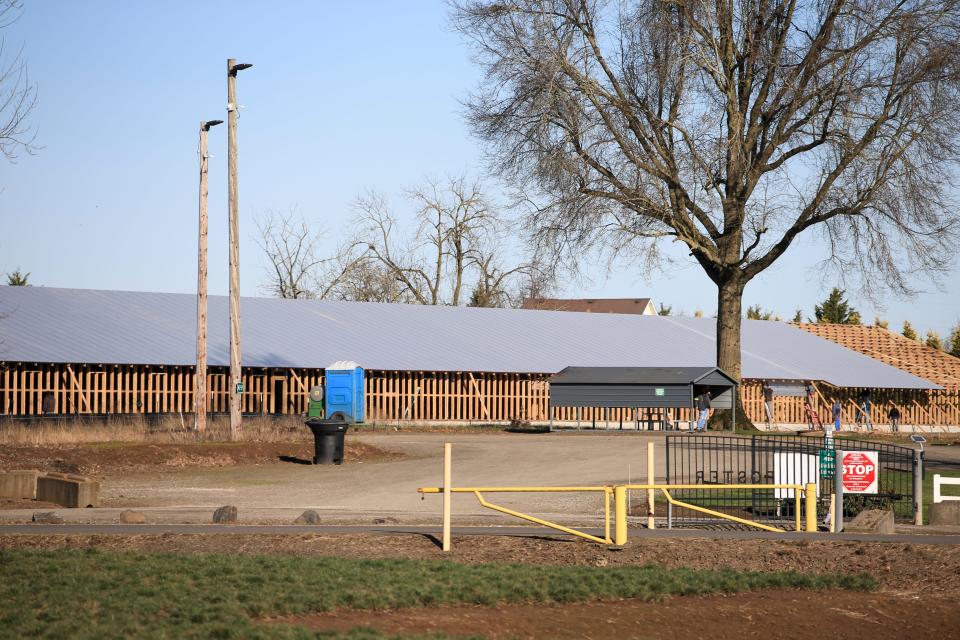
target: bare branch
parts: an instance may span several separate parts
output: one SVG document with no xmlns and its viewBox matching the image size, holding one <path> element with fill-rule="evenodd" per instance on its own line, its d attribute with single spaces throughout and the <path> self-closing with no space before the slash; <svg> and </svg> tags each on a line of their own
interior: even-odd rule
<svg viewBox="0 0 960 640">
<path fill-rule="evenodd" d="M 36 106 L 37 96 L 37 89 L 30 79 L 26 64 L 22 57 L 22 51 L 17 51 L 13 56 L 7 56 L 6 40 L 0 37 L 0 152 L 11 162 L 15 162 L 22 151 L 30 155 L 36 151 L 36 132 L 29 122 L 29 117 Z M 0 30 L 14 23 L 20 15 L 21 3 L 16 0 L 0 0 Z"/>
</svg>

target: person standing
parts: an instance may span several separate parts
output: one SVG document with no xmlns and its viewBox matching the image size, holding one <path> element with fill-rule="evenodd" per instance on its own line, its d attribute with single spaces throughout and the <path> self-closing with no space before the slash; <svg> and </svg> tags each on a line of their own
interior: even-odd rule
<svg viewBox="0 0 960 640">
<path fill-rule="evenodd" d="M 697 406 L 699 414 L 696 432 L 705 432 L 711 406 L 711 398 L 708 392 L 704 391 L 698 398 Z"/>
<path fill-rule="evenodd" d="M 773 403 L 774 393 L 772 388 L 768 382 L 764 382 L 763 389 L 763 396 L 768 428 L 772 427 L 773 423 Z"/>
<path fill-rule="evenodd" d="M 832 406 L 832 415 L 835 431 L 839 432 L 841 429 L 841 419 L 842 407 L 839 399 L 835 399 L 835 400 Z"/>
<path fill-rule="evenodd" d="M 899 433 L 899 423 L 901 416 L 901 414 L 897 406 L 894 403 L 891 407 L 888 413 L 891 425 L 891 429 L 893 433 Z"/>
<path fill-rule="evenodd" d="M 858 402 L 860 410 L 858 417 L 858 425 L 862 424 L 867 427 L 869 431 L 873 430 L 872 420 L 870 416 L 871 404 L 871 395 L 869 389 L 864 389 L 859 396 Z"/>
<path fill-rule="evenodd" d="M 813 385 L 813 381 L 808 381 L 805 386 L 805 397 L 807 418 L 808 428 L 812 431 L 816 426 L 814 421 L 815 411 L 815 406 L 814 402 L 815 398 L 815 389 Z"/>
</svg>

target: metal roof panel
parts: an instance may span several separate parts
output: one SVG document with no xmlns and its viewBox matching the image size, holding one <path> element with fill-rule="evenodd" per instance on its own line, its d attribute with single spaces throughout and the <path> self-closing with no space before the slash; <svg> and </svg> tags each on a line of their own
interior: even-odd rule
<svg viewBox="0 0 960 640">
<path fill-rule="evenodd" d="M 241 298 L 242 364 L 251 367 L 322 368 L 336 360 L 351 359 L 368 369 L 391 370 L 525 372 L 555 373 L 568 366 L 679 367 L 715 367 L 715 320 L 656 316 L 325 301 Z M 192 365 L 195 361 L 196 296 L 181 294 L 0 286 L 0 361 L 175 365 Z M 782 322 L 744 320 L 743 325 L 743 378 L 779 380 L 821 380 L 844 387 L 937 388 L 929 382 Z M 228 366 L 228 299 L 224 296 L 209 296 L 208 362 L 212 366 Z"/>
</svg>

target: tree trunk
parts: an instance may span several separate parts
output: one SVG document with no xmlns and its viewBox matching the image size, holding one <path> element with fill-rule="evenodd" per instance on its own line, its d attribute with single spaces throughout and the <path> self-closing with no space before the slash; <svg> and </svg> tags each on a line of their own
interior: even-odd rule
<svg viewBox="0 0 960 640">
<path fill-rule="evenodd" d="M 717 366 L 740 383 L 742 370 L 741 363 L 742 294 L 746 283 L 735 277 L 718 282 L 717 338 L 716 343 L 717 354 L 716 358 Z M 750 430 L 755 430 L 754 426 L 747 416 L 742 404 L 738 387 L 734 399 L 736 406 L 736 428 Z M 730 410 L 723 410 L 715 413 L 710 426 L 715 429 L 734 429 Z"/>
</svg>

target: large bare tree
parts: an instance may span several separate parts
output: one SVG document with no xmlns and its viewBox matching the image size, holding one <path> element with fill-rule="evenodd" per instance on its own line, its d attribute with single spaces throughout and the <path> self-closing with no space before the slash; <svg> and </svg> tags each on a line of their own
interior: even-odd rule
<svg viewBox="0 0 960 640">
<path fill-rule="evenodd" d="M 960 55 L 960 17 L 957 0 L 635 0 L 466 0 L 453 4 L 454 24 L 470 38 L 486 75 L 478 92 L 468 100 L 469 118 L 477 134 L 487 142 L 499 173 L 528 191 L 536 206 L 531 223 L 537 244 L 560 258 L 574 256 L 592 247 L 628 249 L 655 257 L 662 240 L 680 241 L 718 287 L 717 364 L 740 379 L 741 300 L 745 285 L 775 262 L 805 231 L 820 231 L 831 263 L 844 274 L 859 273 L 866 288 L 885 285 L 907 293 L 911 272 L 936 273 L 946 268 L 958 234 L 952 190 L 958 157 Z"/>
<path fill-rule="evenodd" d="M 9 56 L 6 39 L 0 36 L 0 151 L 9 162 L 14 162 L 21 152 L 32 153 L 35 149 L 35 132 L 29 123 L 29 117 L 36 104 L 36 86 L 30 80 L 25 62 L 19 52 Z M 18 0 L 0 0 L 0 30 L 9 27 L 20 16 L 21 4 Z"/>
</svg>

